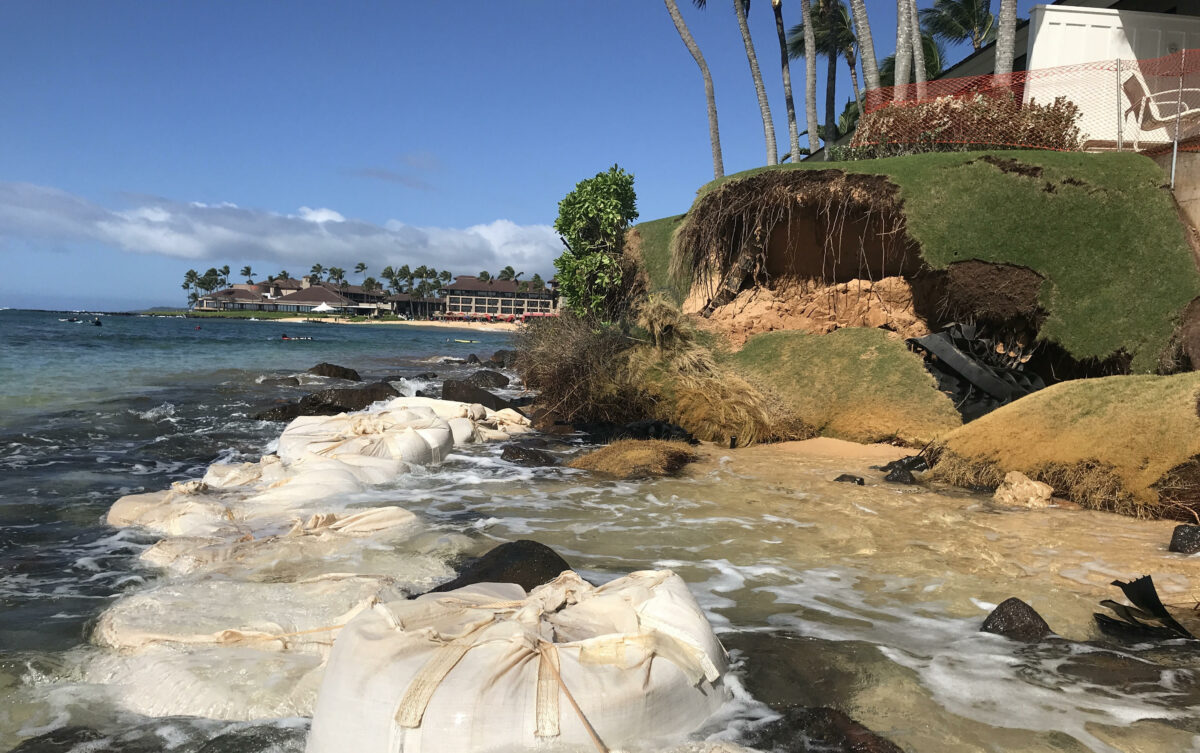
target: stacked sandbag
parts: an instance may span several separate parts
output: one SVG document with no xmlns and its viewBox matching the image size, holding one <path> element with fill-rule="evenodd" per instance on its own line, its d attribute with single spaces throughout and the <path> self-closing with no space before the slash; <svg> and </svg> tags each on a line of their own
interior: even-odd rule
<svg viewBox="0 0 1200 753">
<path fill-rule="evenodd" d="M 338 635 L 322 682 L 307 753 L 334 753 L 339 751 L 424 753 L 536 748 L 551 743 L 572 749 L 594 744 L 588 726 L 610 748 L 633 746 L 646 750 L 680 741 L 703 724 L 729 698 L 723 680 L 728 658 L 682 579 L 666 570 L 638 572 L 595 588 L 570 571 L 527 594 L 519 585 L 486 583 L 403 601 L 376 604 L 358 615 Z"/>
</svg>

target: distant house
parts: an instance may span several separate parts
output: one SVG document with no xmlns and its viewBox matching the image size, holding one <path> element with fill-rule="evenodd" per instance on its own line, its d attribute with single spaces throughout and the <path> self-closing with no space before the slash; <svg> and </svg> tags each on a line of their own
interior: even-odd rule
<svg viewBox="0 0 1200 753">
<path fill-rule="evenodd" d="M 551 314 L 557 310 L 558 295 L 553 282 L 550 288 L 532 289 L 517 281 L 492 279 L 485 281 L 473 276 L 457 276 L 454 282 L 442 288 L 442 296 L 446 303 L 446 316 L 450 318 L 519 317 L 528 314 Z"/>
<path fill-rule="evenodd" d="M 338 312 L 348 315 L 373 317 L 392 310 L 384 291 L 367 291 L 357 285 L 336 285 L 306 277 L 299 280 L 284 279 L 267 281 L 256 284 L 239 284 L 230 288 L 201 296 L 194 307 L 201 311 L 266 311 L 305 314 L 324 304 Z"/>
</svg>

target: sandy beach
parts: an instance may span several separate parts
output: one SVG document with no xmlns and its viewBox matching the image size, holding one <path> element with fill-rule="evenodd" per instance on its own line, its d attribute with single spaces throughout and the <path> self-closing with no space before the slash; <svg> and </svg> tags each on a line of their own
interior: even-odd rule
<svg viewBox="0 0 1200 753">
<path fill-rule="evenodd" d="M 391 325 L 429 327 L 470 331 L 511 332 L 518 331 L 518 323 L 498 322 L 492 323 L 474 322 L 411 320 L 375 320 L 351 321 L 344 319 L 329 319 L 315 320 L 303 317 L 291 317 L 271 320 L 280 323 L 298 323 L 318 321 L 324 323 L 358 325 Z"/>
</svg>

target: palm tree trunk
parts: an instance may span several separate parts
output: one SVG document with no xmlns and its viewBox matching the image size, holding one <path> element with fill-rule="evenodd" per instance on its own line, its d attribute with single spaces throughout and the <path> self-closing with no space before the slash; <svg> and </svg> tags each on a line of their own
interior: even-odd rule
<svg viewBox="0 0 1200 753">
<path fill-rule="evenodd" d="M 838 59 L 836 52 L 831 51 L 827 57 L 826 111 L 825 126 L 825 162 L 832 159 L 831 150 L 837 137 L 836 90 L 836 71 Z"/>
<path fill-rule="evenodd" d="M 845 59 L 849 68 L 854 96 L 858 107 L 860 117 L 863 112 L 864 104 L 859 86 L 856 68 L 856 61 L 852 47 L 844 51 Z"/>
<path fill-rule="evenodd" d="M 863 70 L 867 91 L 880 88 L 877 59 L 875 54 L 868 16 L 865 6 L 864 0 L 850 0 L 855 35 L 860 46 Z"/>
<path fill-rule="evenodd" d="M 1016 0 L 1001 0 L 998 22 L 996 48 L 996 60 L 994 72 L 997 76 L 1006 76 L 1012 73 L 1015 50 Z"/>
<path fill-rule="evenodd" d="M 897 37 L 894 70 L 894 101 L 901 101 L 906 98 L 907 88 L 913 53 L 912 52 L 911 27 L 907 21 L 908 15 L 908 0 L 897 0 Z"/>
<path fill-rule="evenodd" d="M 778 161 L 778 156 L 774 125 L 771 115 L 767 97 L 746 17 L 746 5 L 749 0 L 733 0 L 736 15 L 756 91 L 763 124 L 767 155 L 767 165 L 775 165 Z"/>
<path fill-rule="evenodd" d="M 772 0 L 772 4 L 781 54 L 781 65 L 789 134 L 790 159 L 793 164 L 800 160 L 800 152 L 798 128 L 795 112 L 790 73 L 790 65 L 784 24 L 781 10 L 782 0 Z"/>
<path fill-rule="evenodd" d="M 910 38 L 912 42 L 913 53 L 913 67 L 914 81 L 919 84 L 925 83 L 927 75 L 922 37 L 916 5 L 916 0 L 907 0 L 908 8 L 908 21 L 910 28 Z"/>
<path fill-rule="evenodd" d="M 675 0 L 664 0 L 669 13 L 682 40 L 696 62 L 701 71 L 705 87 L 708 115 L 709 128 L 713 162 L 714 178 L 719 178 L 723 176 L 723 160 L 720 142 L 714 91 L 712 80 L 708 67 L 694 39 L 690 33 L 680 14 Z"/>
<path fill-rule="evenodd" d="M 816 102 L 816 52 L 815 29 L 811 9 L 811 0 L 801 0 L 802 20 L 804 31 L 805 54 L 806 116 L 810 154 L 815 154 L 818 148 L 818 124 Z"/>
</svg>

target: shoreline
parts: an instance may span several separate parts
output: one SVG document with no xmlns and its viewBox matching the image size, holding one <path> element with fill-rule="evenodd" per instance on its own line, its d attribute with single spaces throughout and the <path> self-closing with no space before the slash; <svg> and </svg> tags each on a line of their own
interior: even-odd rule
<svg viewBox="0 0 1200 753">
<path fill-rule="evenodd" d="M 315 323 L 324 324 L 386 326 L 393 325 L 437 328 L 479 332 L 513 332 L 518 331 L 519 325 L 515 323 L 501 322 L 492 323 L 472 322 L 457 322 L 410 320 L 377 320 L 351 321 L 339 319 L 314 320 L 303 317 L 287 317 L 257 320 L 283 324 L 298 323 Z"/>
</svg>

